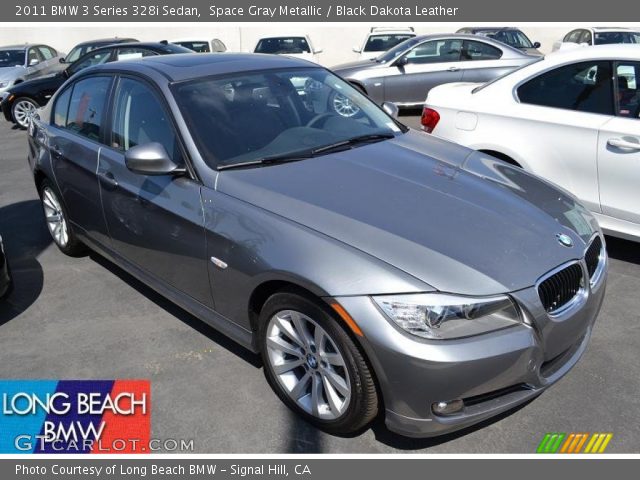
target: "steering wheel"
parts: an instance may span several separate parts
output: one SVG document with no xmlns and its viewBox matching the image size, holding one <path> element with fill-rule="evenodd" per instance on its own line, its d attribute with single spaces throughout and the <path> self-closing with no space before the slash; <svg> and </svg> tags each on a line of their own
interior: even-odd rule
<svg viewBox="0 0 640 480">
<path fill-rule="evenodd" d="M 307 121 L 306 127 L 310 127 L 311 128 L 322 121 L 334 116 L 335 116 L 335 114 L 330 112 L 325 112 L 319 114 L 315 116 L 308 122 Z"/>
</svg>

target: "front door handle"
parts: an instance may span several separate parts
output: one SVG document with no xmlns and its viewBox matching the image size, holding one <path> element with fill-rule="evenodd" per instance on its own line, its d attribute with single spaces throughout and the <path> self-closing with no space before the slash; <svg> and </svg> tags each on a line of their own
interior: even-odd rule
<svg viewBox="0 0 640 480">
<path fill-rule="evenodd" d="M 50 146 L 50 151 L 52 155 L 56 158 L 61 158 L 63 155 L 63 153 L 61 149 L 58 145 L 54 144 Z"/>
<path fill-rule="evenodd" d="M 113 174 L 110 172 L 99 172 L 98 175 L 100 181 L 106 189 L 112 190 L 116 189 L 119 185 Z"/>
<path fill-rule="evenodd" d="M 453 66 L 448 68 L 448 71 L 452 72 L 456 72 L 460 70 L 460 68 L 458 67 Z"/>
<path fill-rule="evenodd" d="M 629 141 L 622 138 L 610 138 L 607 142 L 609 146 L 625 150 L 629 150 L 638 151 L 640 150 L 640 143 Z"/>
</svg>

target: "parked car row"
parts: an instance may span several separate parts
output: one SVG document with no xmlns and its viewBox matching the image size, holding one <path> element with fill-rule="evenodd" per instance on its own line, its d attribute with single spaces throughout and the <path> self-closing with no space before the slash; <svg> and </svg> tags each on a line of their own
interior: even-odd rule
<svg viewBox="0 0 640 480">
<path fill-rule="evenodd" d="M 47 104 L 52 95 L 73 75 L 86 68 L 95 65 L 121 60 L 127 60 L 149 56 L 182 53 L 191 53 L 189 49 L 173 44 L 133 42 L 129 43 L 106 41 L 108 46 L 93 46 L 83 55 L 65 69 L 54 74 L 21 83 L 12 87 L 0 104 L 5 119 L 16 124 L 22 128 L 27 128 L 30 120 L 36 109 Z"/>
</svg>

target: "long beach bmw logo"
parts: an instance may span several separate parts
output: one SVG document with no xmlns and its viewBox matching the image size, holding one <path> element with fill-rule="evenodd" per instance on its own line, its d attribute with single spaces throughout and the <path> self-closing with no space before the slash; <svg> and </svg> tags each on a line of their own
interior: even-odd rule
<svg viewBox="0 0 640 480">
<path fill-rule="evenodd" d="M 573 241 L 568 235 L 560 233 L 555 235 L 557 239 L 560 244 L 566 247 L 572 247 L 573 245 Z"/>
</svg>

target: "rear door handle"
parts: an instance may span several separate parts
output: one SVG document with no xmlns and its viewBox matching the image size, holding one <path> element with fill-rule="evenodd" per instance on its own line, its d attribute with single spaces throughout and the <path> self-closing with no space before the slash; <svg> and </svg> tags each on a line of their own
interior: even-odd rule
<svg viewBox="0 0 640 480">
<path fill-rule="evenodd" d="M 621 149 L 627 150 L 640 151 L 640 143 L 629 141 L 622 138 L 610 138 L 607 142 L 609 146 Z"/>
<path fill-rule="evenodd" d="M 116 189 L 119 185 L 113 174 L 110 172 L 99 172 L 98 175 L 100 181 L 106 189 L 112 190 Z"/>
<path fill-rule="evenodd" d="M 452 72 L 456 72 L 460 70 L 460 68 L 458 67 L 453 66 L 448 68 L 448 71 Z"/>
</svg>

